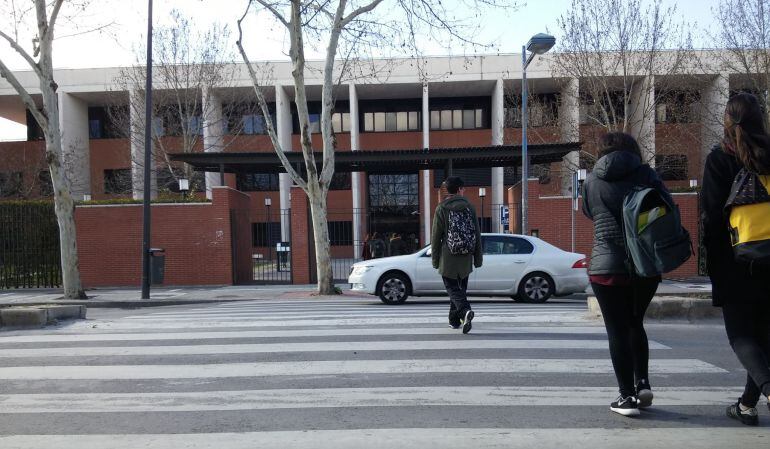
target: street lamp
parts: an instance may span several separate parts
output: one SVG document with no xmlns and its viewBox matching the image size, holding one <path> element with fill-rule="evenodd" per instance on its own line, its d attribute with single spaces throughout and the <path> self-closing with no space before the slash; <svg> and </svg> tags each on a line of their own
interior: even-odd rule
<svg viewBox="0 0 770 449">
<path fill-rule="evenodd" d="M 152 56 L 152 0 L 148 0 L 147 43 L 146 51 L 147 55 L 145 93 L 145 134 L 143 186 L 143 226 L 141 299 L 150 299 L 150 258 L 151 234 L 150 230 L 151 224 L 151 210 L 150 206 L 151 188 L 152 138 Z"/>
<path fill-rule="evenodd" d="M 483 188 L 479 188 L 478 194 L 481 201 L 481 214 L 480 219 L 481 227 L 481 231 L 484 232 L 484 199 L 486 195 L 486 189 L 482 187 Z"/>
<path fill-rule="evenodd" d="M 556 40 L 553 36 L 543 33 L 538 33 L 530 38 L 527 44 L 522 47 L 522 155 L 522 218 L 522 234 L 526 235 L 528 232 L 528 180 L 529 162 L 527 150 L 527 126 L 528 122 L 527 99 L 528 94 L 527 89 L 526 69 L 536 55 L 541 55 L 549 51 L 554 45 Z M 532 53 L 527 57 L 527 51 Z"/>
</svg>

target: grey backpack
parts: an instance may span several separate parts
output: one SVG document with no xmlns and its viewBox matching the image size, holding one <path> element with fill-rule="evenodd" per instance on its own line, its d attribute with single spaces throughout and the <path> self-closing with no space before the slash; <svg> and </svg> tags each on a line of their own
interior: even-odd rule
<svg viewBox="0 0 770 449">
<path fill-rule="evenodd" d="M 654 277 L 674 270 L 688 260 L 693 253 L 692 245 L 688 231 L 682 227 L 680 215 L 678 207 L 670 202 L 654 188 L 639 186 L 634 188 L 624 197 L 622 212 L 622 225 L 628 258 L 629 271 L 641 277 Z"/>
</svg>

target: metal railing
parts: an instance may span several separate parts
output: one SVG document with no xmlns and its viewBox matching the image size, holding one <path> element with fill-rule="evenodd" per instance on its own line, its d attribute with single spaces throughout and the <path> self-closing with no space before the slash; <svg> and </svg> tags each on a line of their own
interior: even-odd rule
<svg viewBox="0 0 770 449">
<path fill-rule="evenodd" d="M 53 288 L 61 286 L 61 275 L 59 233 L 53 203 L 45 202 L 14 202 L 0 202 L 0 288 Z"/>
</svg>

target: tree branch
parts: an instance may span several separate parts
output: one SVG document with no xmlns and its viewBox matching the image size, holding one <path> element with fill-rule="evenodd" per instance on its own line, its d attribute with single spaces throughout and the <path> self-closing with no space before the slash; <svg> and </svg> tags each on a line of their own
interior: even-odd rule
<svg viewBox="0 0 770 449">
<path fill-rule="evenodd" d="M 7 41 L 10 45 L 28 64 L 36 74 L 40 77 L 42 74 L 38 65 L 36 61 L 10 36 L 1 30 L 0 31 L 0 36 Z"/>
<path fill-rule="evenodd" d="M 21 84 L 12 72 L 8 68 L 2 60 L 0 60 L 0 76 L 6 79 L 17 92 L 27 108 L 37 121 L 42 129 L 47 129 L 48 120 L 46 115 L 38 108 L 34 100 L 25 88 Z"/>
<path fill-rule="evenodd" d="M 277 20 L 287 28 L 290 28 L 290 24 L 283 16 L 280 12 L 276 10 L 274 6 L 268 2 L 264 0 L 256 0 L 256 1 L 275 16 Z M 251 4 L 253 0 L 249 0 L 249 7 L 247 7 L 247 11 Z"/>
</svg>

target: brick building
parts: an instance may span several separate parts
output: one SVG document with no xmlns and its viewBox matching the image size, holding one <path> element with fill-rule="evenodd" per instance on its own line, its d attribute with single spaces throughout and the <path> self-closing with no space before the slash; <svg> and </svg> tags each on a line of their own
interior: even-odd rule
<svg viewBox="0 0 770 449">
<path fill-rule="evenodd" d="M 405 149 L 466 148 L 521 144 L 521 118 L 516 99 L 521 93 L 521 55 L 429 58 L 421 76 L 410 60 L 375 61 L 383 70 L 376 76 L 360 78 L 337 86 L 333 123 L 338 151 L 381 151 Z M 141 131 L 131 125 L 122 135 L 109 110 L 122 107 L 132 111 L 138 97 L 117 84 L 118 68 L 57 70 L 63 141 L 76 199 L 142 198 L 141 165 L 143 150 Z M 338 173 L 328 199 L 333 256 L 342 261 L 336 272 L 345 273 L 350 260 L 360 257 L 361 243 L 369 232 L 399 232 L 416 246 L 425 244 L 445 170 L 414 170 L 410 172 Z M 646 115 L 637 126 L 649 131 L 641 143 L 648 158 L 672 188 L 686 187 L 692 179 L 700 180 L 705 156 L 722 131 L 716 117 L 723 108 L 730 90 L 741 88 L 729 73 L 697 73 L 697 83 L 681 82 L 683 95 L 667 95 L 655 101 L 657 77 L 641 83 L 649 88 L 646 104 L 654 104 L 654 113 Z M 577 167 L 591 168 L 596 139 L 605 129 L 587 119 L 592 105 L 581 100 L 580 80 L 555 77 L 550 54 L 543 56 L 527 69 L 531 94 L 528 132 L 530 144 L 582 142 L 582 152 L 569 152 L 561 162 L 533 166 L 528 176 L 536 178 L 538 197 L 532 199 L 529 212 L 539 227 L 540 235 L 564 247 L 562 233 L 546 221 L 538 220 L 550 203 L 539 199 L 570 196 L 569 177 Z M 197 136 L 195 149 L 202 152 L 273 152 L 262 115 L 254 113 L 250 80 L 244 67 L 239 64 L 227 90 L 212 88 L 200 93 L 201 112 L 187 123 L 172 123 L 173 117 L 156 116 L 152 127 L 165 148 L 173 152 L 182 146 L 179 130 L 183 127 Z M 222 185 L 248 194 L 249 204 L 241 208 L 251 230 L 250 247 L 238 251 L 251 254 L 256 268 L 280 257 L 274 252 L 278 242 L 290 242 L 298 224 L 293 206 L 298 200 L 286 175 L 274 173 L 208 173 L 195 196 L 212 198 L 213 188 Z M 32 198 L 50 196 L 40 131 L 12 88 L 0 81 L 0 116 L 28 126 L 26 142 L 0 142 L 0 195 L 6 198 Z M 482 215 L 483 230 L 498 232 L 511 228 L 504 223 L 504 209 L 517 210 L 517 196 L 506 193 L 522 180 L 517 167 L 475 168 L 453 167 L 454 173 L 466 179 L 467 194 Z M 265 92 L 283 148 L 300 148 L 290 63 L 272 63 L 273 80 Z M 177 173 L 157 156 L 151 195 L 177 195 Z M 81 248 L 89 246 L 89 236 L 98 234 L 100 223 L 118 225 L 121 219 L 92 211 L 78 214 L 78 220 L 93 220 L 89 225 L 79 223 Z M 321 71 L 309 70 L 306 77 L 312 128 L 319 129 Z M 31 73 L 20 73 L 19 80 L 34 94 L 37 82 Z M 242 98 L 249 107 L 232 108 L 222 120 L 232 97 Z M 289 281 L 272 270 L 257 281 Z M 581 220 L 579 236 L 587 233 Z M 320 135 L 312 137 L 320 150 Z M 174 221 L 174 213 L 162 214 Z"/>
</svg>

